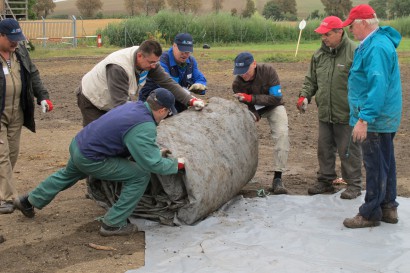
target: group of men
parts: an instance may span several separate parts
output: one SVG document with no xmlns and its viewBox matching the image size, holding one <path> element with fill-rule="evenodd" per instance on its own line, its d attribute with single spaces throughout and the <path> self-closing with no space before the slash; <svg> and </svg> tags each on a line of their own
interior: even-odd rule
<svg viewBox="0 0 410 273">
<path fill-rule="evenodd" d="M 0 94 L 3 101 L 1 139 L 8 147 L 3 146 L 0 163 L 0 175 L 8 175 L 0 183 L 0 213 L 10 213 L 17 207 L 26 217 L 34 217 L 34 208 L 40 209 L 47 205 L 60 192 L 72 186 L 79 180 L 89 177 L 123 183 L 121 194 L 117 202 L 110 208 L 102 219 L 100 234 L 104 236 L 132 234 L 137 228 L 127 221 L 149 183 L 150 173 L 173 174 L 184 170 L 184 158 L 168 158 L 156 143 L 156 127 L 162 119 L 191 107 L 200 111 L 205 105 L 204 101 L 191 94 L 204 95 L 207 89 L 205 76 L 199 71 L 193 52 L 193 38 L 186 32 L 177 35 L 171 48 L 163 53 L 160 45 L 154 41 L 145 41 L 139 46 L 119 50 L 109 55 L 84 76 L 77 92 L 78 105 L 83 117 L 83 129 L 75 136 L 70 145 L 70 157 L 66 167 L 51 175 L 28 194 L 17 196 L 11 181 L 12 169 L 17 159 L 19 139 L 11 134 L 19 135 L 23 123 L 34 131 L 33 106 L 27 103 L 34 95 L 47 112 L 52 110 L 52 105 L 38 75 L 38 71 L 31 62 L 27 52 L 16 43 L 24 39 L 17 22 L 7 19 L 0 22 L 0 52 L 4 76 L 0 80 L 7 83 Z M 401 82 L 396 50 L 401 38 L 400 34 L 391 27 L 379 27 L 375 11 L 368 5 L 359 5 L 352 9 L 346 22 L 334 16 L 326 17 L 315 31 L 322 36 L 322 45 L 313 55 L 296 107 L 302 112 L 306 111 L 308 104 L 314 96 L 318 109 L 319 126 L 318 153 L 319 168 L 316 185 L 308 189 L 308 194 L 319 194 L 334 191 L 332 183 L 337 177 L 335 168 L 336 154 L 340 157 L 342 177 L 348 185 L 340 198 L 353 199 L 362 194 L 361 165 L 362 159 L 366 170 L 366 194 L 364 203 L 355 217 L 346 219 L 343 224 L 350 228 L 377 226 L 380 222 L 397 223 L 397 187 L 393 140 L 401 119 Z M 248 52 L 242 52 L 234 60 L 234 72 L 235 78 L 232 85 L 234 96 L 252 112 L 256 122 L 267 117 L 274 142 L 274 153 L 272 190 L 274 194 L 286 194 L 287 190 L 282 180 L 282 174 L 286 167 L 289 150 L 288 121 L 279 77 L 274 68 L 267 64 L 257 64 L 252 54 Z M 18 78 L 16 71 L 24 69 L 33 83 L 28 85 L 24 79 L 10 83 L 7 77 Z M 353 36 L 361 42 L 357 48 L 342 28 L 348 26 Z M 14 72 L 12 63 L 20 59 L 20 68 Z M 18 111 L 14 111 L 9 105 L 15 106 Z M 135 161 L 127 160 L 130 155 Z"/>
</svg>

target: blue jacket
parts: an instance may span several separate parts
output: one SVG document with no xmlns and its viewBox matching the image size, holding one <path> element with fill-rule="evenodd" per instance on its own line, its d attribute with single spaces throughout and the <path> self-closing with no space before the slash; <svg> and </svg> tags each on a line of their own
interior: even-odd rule
<svg viewBox="0 0 410 273">
<path fill-rule="evenodd" d="M 394 28 L 388 27 L 381 27 L 372 34 L 356 49 L 353 62 L 348 79 L 348 97 L 350 109 L 350 125 L 354 126 L 360 118 L 368 122 L 368 132 L 389 133 L 396 132 L 400 124 L 402 111 L 402 91 L 398 58 L 396 50 L 401 40 L 401 35 Z"/>
<path fill-rule="evenodd" d="M 173 46 L 169 50 L 163 53 L 160 59 L 160 63 L 166 72 L 170 75 L 173 80 L 177 82 L 180 86 L 188 89 L 191 85 L 195 83 L 199 83 L 204 85 L 208 84 L 205 77 L 198 68 L 197 62 L 193 56 L 191 56 L 187 59 L 185 67 L 178 66 L 175 60 L 173 53 Z M 151 80 L 148 77 L 146 83 L 142 89 L 139 94 L 139 100 L 145 101 L 148 96 L 150 92 L 159 87 L 156 83 Z M 201 95 L 205 95 L 205 91 L 201 94 Z"/>
</svg>

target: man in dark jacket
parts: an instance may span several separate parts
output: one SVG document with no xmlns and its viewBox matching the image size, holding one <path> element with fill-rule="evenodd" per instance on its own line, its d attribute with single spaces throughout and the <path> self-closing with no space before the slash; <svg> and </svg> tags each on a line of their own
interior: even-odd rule
<svg viewBox="0 0 410 273">
<path fill-rule="evenodd" d="M 282 179 L 282 172 L 286 169 L 286 165 L 288 157 L 289 148 L 288 125 L 288 117 L 283 102 L 280 81 L 275 69 L 271 65 L 265 64 L 257 64 L 252 55 L 248 52 L 242 52 L 235 58 L 234 71 L 235 78 L 232 87 L 236 97 L 239 101 L 248 105 L 248 109 L 254 114 L 256 122 L 262 117 L 267 117 L 271 131 L 274 144 L 274 155 L 273 165 L 274 177 L 272 187 L 274 194 L 286 194 L 287 190 L 283 184 Z"/>
<path fill-rule="evenodd" d="M 175 36 L 173 46 L 167 51 L 163 53 L 160 59 L 160 64 L 166 72 L 170 75 L 172 79 L 185 89 L 187 93 L 192 92 L 201 95 L 205 95 L 207 87 L 206 88 L 207 81 L 205 77 L 198 67 L 197 61 L 191 54 L 193 51 L 193 37 L 188 33 L 180 33 Z M 145 101 L 151 91 L 159 87 L 158 83 L 154 82 L 149 76 L 146 83 L 139 94 L 139 100 Z M 177 101 L 175 106 L 178 112 L 181 112 L 187 109 L 187 106 Z"/>
<path fill-rule="evenodd" d="M 343 180 L 347 182 L 347 189 L 340 194 L 342 199 L 354 199 L 361 194 L 361 154 L 359 145 L 351 140 L 352 129 L 349 125 L 349 112 L 347 80 L 349 70 L 352 64 L 354 52 L 356 45 L 347 36 L 342 27 L 342 20 L 335 16 L 329 16 L 324 19 L 315 31 L 322 36 L 322 45 L 312 56 L 311 63 L 302 88 L 297 104 L 298 109 L 303 112 L 307 109 L 307 104 L 314 96 L 318 107 L 319 129 L 317 157 L 319 162 L 319 170 L 317 174 L 317 183 L 308 189 L 309 194 L 320 194 L 328 192 L 333 193 L 334 189 L 332 182 L 337 178 L 335 167 L 337 151 L 341 162 L 341 175 Z"/>
<path fill-rule="evenodd" d="M 16 163 L 19 151 L 21 131 L 22 126 L 26 127 L 35 133 L 34 110 L 34 96 L 37 100 L 37 104 L 42 106 L 43 112 L 47 112 L 53 110 L 53 105 L 49 99 L 49 95 L 40 78 L 39 72 L 31 60 L 27 50 L 20 42 L 26 40 L 18 23 L 16 20 L 8 18 L 0 21 L 0 61 L 2 65 L 2 70 L 0 70 L 0 111 L 1 115 L 0 134 L 0 214 L 11 213 L 14 211 L 13 199 L 17 198 L 17 192 L 12 180 L 13 169 Z"/>
</svg>

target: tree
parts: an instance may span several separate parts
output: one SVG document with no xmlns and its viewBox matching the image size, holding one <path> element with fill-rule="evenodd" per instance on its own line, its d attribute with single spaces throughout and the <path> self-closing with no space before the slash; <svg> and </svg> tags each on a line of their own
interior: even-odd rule
<svg viewBox="0 0 410 273">
<path fill-rule="evenodd" d="M 154 13 L 158 13 L 161 10 L 165 8 L 165 0 L 151 0 L 151 9 Z"/>
<path fill-rule="evenodd" d="M 138 11 L 138 9 L 137 0 L 124 0 L 124 4 L 125 8 L 127 11 L 129 15 L 134 16 L 139 14 Z"/>
<path fill-rule="evenodd" d="M 77 0 L 76 2 L 76 6 L 82 16 L 85 17 L 89 18 L 93 17 L 96 13 L 97 11 L 102 9 L 103 3 L 100 1 L 102 0 Z"/>
<path fill-rule="evenodd" d="M 388 5 L 386 0 L 370 0 L 369 3 L 370 6 L 374 9 L 376 13 L 378 18 L 382 18 L 386 20 L 387 16 Z"/>
<path fill-rule="evenodd" d="M 307 18 L 309 20 L 316 19 L 320 19 L 321 17 L 319 13 L 319 10 L 315 9 L 317 10 L 315 10 L 312 12 L 310 14 Z"/>
<path fill-rule="evenodd" d="M 403 17 L 410 15 L 410 0 L 394 0 L 392 2 L 389 12 L 390 10 L 390 16 L 394 18 Z"/>
<path fill-rule="evenodd" d="M 37 1 L 33 7 L 33 10 L 36 15 L 37 18 L 39 18 L 42 16 L 45 18 L 51 13 L 53 12 L 56 5 L 53 1 L 54 0 L 37 0 Z"/>
<path fill-rule="evenodd" d="M 231 9 L 231 16 L 237 16 L 238 12 L 236 8 L 232 8 L 234 9 Z"/>
<path fill-rule="evenodd" d="M 352 7 L 352 1 L 350 0 L 321 0 L 321 1 L 324 6 L 325 13 L 329 16 L 331 15 L 340 17 L 341 18 L 346 18 L 348 15 Z"/>
<path fill-rule="evenodd" d="M 297 13 L 296 2 L 296 0 L 274 0 L 281 12 L 282 13 L 288 13 L 294 15 L 298 14 Z"/>
<path fill-rule="evenodd" d="M 177 11 L 181 13 L 185 13 L 190 11 L 193 12 L 197 12 L 201 5 L 202 4 L 200 0 L 167 0 L 168 4 L 171 8 L 173 10 Z"/>
<path fill-rule="evenodd" d="M 281 20 L 283 19 L 283 15 L 279 7 L 275 2 L 274 0 L 270 1 L 268 1 L 265 5 L 263 9 L 262 15 L 267 19 L 269 19 L 271 18 L 275 20 Z"/>
<path fill-rule="evenodd" d="M 247 0 L 246 2 L 246 6 L 244 10 L 242 12 L 242 16 L 245 18 L 250 17 L 254 14 L 256 10 L 255 3 L 251 0 Z"/>
<path fill-rule="evenodd" d="M 212 3 L 212 9 L 215 13 L 219 13 L 220 10 L 222 10 L 222 6 L 223 0 L 213 0 Z"/>
</svg>

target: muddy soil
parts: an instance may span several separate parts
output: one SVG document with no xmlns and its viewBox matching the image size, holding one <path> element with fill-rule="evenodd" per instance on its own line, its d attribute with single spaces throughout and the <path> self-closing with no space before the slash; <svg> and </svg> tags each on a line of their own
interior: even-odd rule
<svg viewBox="0 0 410 273">
<path fill-rule="evenodd" d="M 0 215 L 0 234 L 6 240 L 0 244 L 0 272 L 121 272 L 143 266 L 145 243 L 143 232 L 125 238 L 104 238 L 98 235 L 99 223 L 94 220 L 105 212 L 93 201 L 86 198 L 86 186 L 83 180 L 74 186 L 58 195 L 53 202 L 37 214 L 34 219 L 26 219 L 18 212 L 8 215 Z M 56 110 L 43 115 L 38 108 L 36 113 L 37 133 L 33 134 L 24 128 L 19 160 L 14 171 L 14 179 L 20 194 L 29 191 L 50 174 L 64 166 L 68 157 L 68 146 L 72 138 L 81 128 L 81 116 L 76 104 L 74 90 L 80 82 L 82 76 L 98 62 L 100 58 L 60 58 L 56 59 L 40 59 L 35 61 L 41 73 L 43 80 L 49 91 Z M 283 88 L 289 120 L 291 148 L 288 163 L 288 169 L 284 174 L 283 179 L 291 195 L 306 195 L 308 187 L 314 183 L 317 169 L 316 148 L 318 124 L 316 106 L 311 104 L 305 114 L 299 114 L 294 105 L 309 63 L 275 63 Z M 273 150 L 268 123 L 262 119 L 257 125 L 259 140 L 259 163 L 256 175 L 241 193 L 248 197 L 255 197 L 257 189 L 263 189 L 269 193 L 273 176 L 272 164 Z M 410 197 L 409 177 L 410 173 L 408 152 L 410 144 L 408 138 L 410 126 L 409 113 L 408 85 L 403 85 L 403 120 L 395 142 L 397 164 L 398 192 L 400 196 Z M 233 100 L 231 88 L 232 77 L 232 63 L 225 61 L 211 61 L 202 56 L 198 58 L 201 69 L 209 80 L 207 98 L 217 96 Z M 401 69 L 403 83 L 410 81 L 410 66 L 404 64 Z M 90 243 L 113 248 L 111 250 L 97 250 L 90 247 Z M 357 211 L 351 211 L 353 216 Z"/>
</svg>

